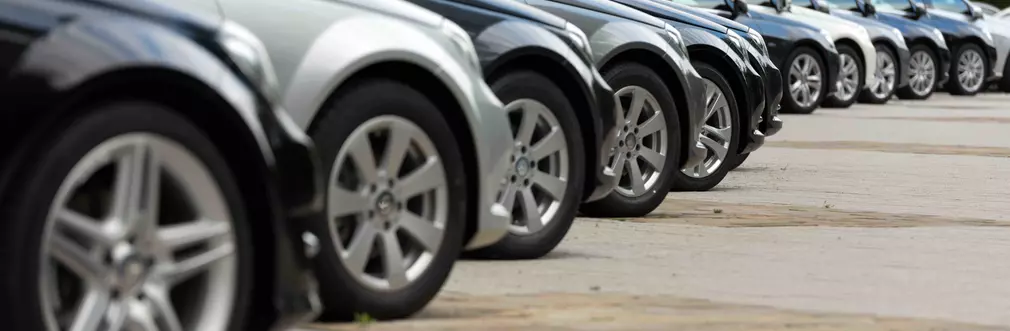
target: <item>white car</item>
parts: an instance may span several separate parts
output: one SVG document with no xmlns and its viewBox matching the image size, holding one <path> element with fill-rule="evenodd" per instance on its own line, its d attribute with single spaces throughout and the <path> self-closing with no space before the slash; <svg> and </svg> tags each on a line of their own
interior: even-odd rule
<svg viewBox="0 0 1010 331">
<path fill-rule="evenodd" d="M 750 10 L 779 15 L 824 29 L 832 36 L 841 58 L 839 69 L 838 86 L 836 92 L 826 97 L 822 106 L 841 108 L 847 107 L 854 103 L 863 87 L 874 83 L 876 68 L 876 51 L 867 30 L 858 24 L 814 10 L 799 6 L 792 6 L 792 0 L 785 0 L 781 11 L 769 6 L 752 6 Z"/>
</svg>

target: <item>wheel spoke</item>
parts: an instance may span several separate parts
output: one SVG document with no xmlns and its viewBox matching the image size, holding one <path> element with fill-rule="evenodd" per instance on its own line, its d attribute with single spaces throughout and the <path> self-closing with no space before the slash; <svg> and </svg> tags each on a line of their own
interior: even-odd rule
<svg viewBox="0 0 1010 331">
<path fill-rule="evenodd" d="M 380 234 L 372 223 L 367 221 L 360 223 L 352 240 L 347 247 L 344 256 L 345 262 L 350 270 L 357 271 L 363 271 L 371 255 L 375 239 Z"/>
<path fill-rule="evenodd" d="M 157 237 L 158 241 L 168 249 L 172 251 L 188 247 L 214 239 L 226 236 L 231 233 L 231 224 L 223 221 L 205 220 L 196 221 L 182 224 L 163 226 L 158 230 Z"/>
<path fill-rule="evenodd" d="M 538 170 L 535 170 L 532 180 L 538 187 L 542 189 L 556 201 L 561 201 L 564 197 L 566 186 L 566 182 L 565 180 Z"/>
<path fill-rule="evenodd" d="M 354 164 L 357 171 L 361 176 L 360 180 L 367 183 L 372 183 L 377 181 L 378 177 L 376 169 L 376 159 L 369 139 L 366 134 L 365 136 L 354 138 L 349 141 L 347 157 L 351 159 Z"/>
<path fill-rule="evenodd" d="M 389 136 L 384 153 L 385 157 L 382 163 L 388 176 L 394 176 L 398 175 L 402 163 L 406 156 L 407 150 L 410 144 L 412 137 L 415 133 L 410 126 L 394 125 L 389 130 Z"/>
<path fill-rule="evenodd" d="M 185 259 L 181 261 L 177 261 L 168 267 L 168 277 L 169 285 L 176 285 L 189 279 L 204 271 L 216 262 L 235 254 L 235 248 L 233 243 L 227 242 L 201 253 Z"/>
<path fill-rule="evenodd" d="M 104 321 L 111 302 L 109 295 L 105 290 L 90 290 L 80 306 L 69 331 L 91 331 L 98 330 L 101 323 Z"/>
<path fill-rule="evenodd" d="M 391 287 L 400 287 L 408 283 L 406 273 L 406 269 L 404 263 L 403 253 L 396 236 L 394 232 L 382 233 L 382 239 L 383 247 L 382 251 L 387 279 Z"/>
<path fill-rule="evenodd" d="M 367 197 L 359 192 L 351 191 L 338 186 L 329 189 L 328 204 L 328 210 L 331 216 L 336 217 L 340 217 L 348 215 L 360 214 L 365 212 L 371 207 Z"/>
<path fill-rule="evenodd" d="M 707 121 L 714 115 L 719 108 L 720 103 L 722 100 L 723 94 L 711 83 L 707 83 L 712 85 L 710 87 L 711 89 L 711 93 L 709 93 L 706 112 L 704 116 L 704 120 Z"/>
<path fill-rule="evenodd" d="M 665 128 L 665 120 L 660 112 L 656 112 L 648 119 L 639 126 L 638 137 L 646 137 L 652 134 L 660 131 Z"/>
<path fill-rule="evenodd" d="M 427 159 L 425 163 L 403 178 L 397 186 L 399 190 L 398 196 L 405 201 L 417 195 L 428 192 L 437 188 L 445 183 L 445 176 L 441 162 L 438 157 L 432 156 Z"/>
<path fill-rule="evenodd" d="M 537 107 L 529 102 L 524 102 L 520 108 L 522 118 L 521 118 L 519 126 L 516 133 L 516 140 L 524 145 L 529 145 L 532 139 L 533 133 L 539 118 L 539 113 L 529 107 Z"/>
<path fill-rule="evenodd" d="M 724 160 L 727 154 L 728 149 L 721 144 L 706 136 L 702 135 L 700 139 L 703 145 L 704 145 L 714 152 L 720 160 Z"/>
<path fill-rule="evenodd" d="M 618 152 L 614 155 L 614 159 L 612 165 L 615 175 L 619 177 L 623 175 L 624 170 L 626 161 L 626 154 L 622 152 Z"/>
<path fill-rule="evenodd" d="M 517 191 L 518 185 L 512 183 L 508 183 L 504 189 L 502 195 L 502 205 L 505 209 L 510 211 L 513 210 L 515 202 L 515 198 Z"/>
<path fill-rule="evenodd" d="M 147 233 L 154 230 L 157 220 L 157 204 L 160 198 L 160 161 L 146 139 L 140 139 L 130 147 L 129 152 L 122 156 L 117 162 L 117 169 L 113 197 L 112 215 L 114 220 L 122 224 L 126 233 Z"/>
<path fill-rule="evenodd" d="M 530 157 L 534 160 L 538 161 L 560 151 L 566 147 L 566 144 L 564 134 L 560 128 L 554 128 L 554 129 L 534 145 L 530 154 Z"/>
<path fill-rule="evenodd" d="M 717 138 L 722 141 L 728 141 L 730 138 L 732 127 L 721 128 L 717 128 L 709 125 L 705 125 L 702 129 L 706 133 Z"/>
<path fill-rule="evenodd" d="M 646 192 L 643 175 L 639 165 L 636 160 L 628 160 L 628 166 L 630 169 L 630 176 L 632 192 L 638 197 Z"/>
<path fill-rule="evenodd" d="M 648 148 L 644 148 L 639 151 L 639 156 L 652 166 L 656 171 L 663 169 L 665 162 L 664 156 L 653 150 Z"/>
<path fill-rule="evenodd" d="M 540 213 L 532 191 L 528 188 L 524 188 L 519 191 L 519 195 L 521 195 L 522 200 L 522 204 L 526 222 L 526 226 L 531 233 L 539 231 L 543 226 L 542 216 Z"/>
<path fill-rule="evenodd" d="M 632 124 L 637 124 L 640 116 L 645 104 L 645 95 L 637 90 L 632 90 L 632 100 L 629 107 L 627 116 L 625 121 L 629 121 Z"/>
<path fill-rule="evenodd" d="M 89 254 L 86 249 L 75 243 L 71 240 L 57 233 L 52 233 L 50 240 L 50 254 L 56 260 L 80 277 L 93 282 L 102 282 L 110 271 L 99 259 Z"/>
<path fill-rule="evenodd" d="M 101 245 L 105 247 L 110 247 L 115 243 L 119 236 L 113 235 L 107 230 L 96 220 L 72 210 L 64 208 L 56 212 L 56 219 L 61 229 L 69 230 L 75 234 L 88 240 L 89 242 Z"/>
<path fill-rule="evenodd" d="M 433 252 L 437 250 L 443 236 L 443 230 L 439 228 L 431 221 L 421 218 L 409 211 L 403 211 L 399 220 L 400 225 L 408 234 L 414 238 L 428 251 Z"/>
<path fill-rule="evenodd" d="M 144 290 L 151 307 L 154 313 L 154 317 L 156 324 L 160 326 L 159 330 L 174 331 L 183 331 L 181 322 L 171 302 L 167 291 L 159 286 L 147 286 Z"/>
<path fill-rule="evenodd" d="M 160 331 L 150 308 L 144 303 L 134 301 L 129 304 L 128 313 L 128 321 L 126 329 L 132 331 Z"/>
</svg>

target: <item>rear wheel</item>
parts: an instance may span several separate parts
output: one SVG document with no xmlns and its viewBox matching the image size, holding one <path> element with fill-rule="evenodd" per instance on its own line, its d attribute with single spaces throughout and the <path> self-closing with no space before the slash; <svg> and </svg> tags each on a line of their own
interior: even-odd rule
<svg viewBox="0 0 1010 331">
<path fill-rule="evenodd" d="M 435 105 L 417 90 L 398 82 L 386 79 L 366 79 L 347 84 L 327 104 L 326 112 L 311 132 L 323 161 L 324 169 L 330 169 L 327 185 L 327 220 L 316 224 L 316 233 L 329 233 L 315 262 L 324 306 L 323 320 L 349 320 L 360 313 L 379 319 L 403 318 L 420 310 L 437 294 L 446 280 L 462 247 L 467 194 L 462 159 L 456 140 L 442 114 Z"/>
<path fill-rule="evenodd" d="M 499 200 L 501 204 L 512 211 L 512 224 L 507 235 L 496 244 L 465 254 L 469 256 L 506 259 L 532 259 L 542 257 L 555 248 L 565 236 L 574 221 L 585 181 L 585 153 L 579 123 L 573 108 L 560 88 L 543 75 L 529 71 L 519 71 L 505 75 L 491 82 L 491 88 L 504 104 L 511 121 L 514 138 L 512 165 L 503 180 Z"/>
<path fill-rule="evenodd" d="M 726 78 L 712 66 L 701 62 L 692 62 L 694 66 L 705 81 L 705 93 L 704 97 L 706 101 L 705 121 L 701 131 L 700 140 L 708 152 L 704 161 L 693 168 L 684 169 L 674 174 L 674 182 L 672 189 L 676 191 L 706 191 L 712 189 L 722 181 L 730 170 L 730 166 L 739 156 L 737 152 L 740 138 L 738 125 L 739 121 L 739 109 L 733 92 Z"/>
<path fill-rule="evenodd" d="M 815 50 L 809 47 L 801 46 L 792 51 L 786 62 L 788 66 L 788 75 L 783 81 L 786 92 L 781 103 L 782 107 L 781 112 L 790 113 L 809 114 L 816 110 L 825 96 L 828 86 L 825 80 L 826 74 L 824 62 Z"/>
<path fill-rule="evenodd" d="M 959 47 L 954 56 L 955 63 L 951 67 L 949 87 L 948 90 L 953 95 L 963 95 L 968 96 L 977 94 L 985 86 L 986 74 L 988 66 L 981 47 L 972 43 L 965 43 Z"/>
<path fill-rule="evenodd" d="M 4 284 L 17 284 L 12 293 L 0 295 L 5 310 L 14 312 L 3 319 L 17 330 L 71 329 L 88 330 L 146 329 L 151 330 L 242 330 L 251 298 L 253 253 L 239 188 L 214 144 L 192 123 L 167 108 L 144 102 L 117 102 L 91 110 L 62 129 L 60 135 L 38 150 L 30 167 L 22 168 L 15 185 L 2 206 L 4 220 L 0 237 Z"/>
<path fill-rule="evenodd" d="M 937 55 L 927 45 L 917 44 L 910 47 L 909 74 L 909 83 L 906 87 L 899 88 L 896 94 L 901 99 L 921 100 L 929 98 L 936 90 L 937 81 L 940 75 L 940 67 Z"/>
<path fill-rule="evenodd" d="M 876 61 L 877 63 L 874 83 L 866 89 L 861 92 L 859 101 L 874 104 L 883 104 L 888 102 L 897 90 L 899 69 L 897 58 L 894 53 L 889 47 L 882 45 L 876 45 Z"/>
<path fill-rule="evenodd" d="M 679 172 L 679 156 L 682 149 L 680 124 L 674 100 L 667 86 L 653 70 L 636 63 L 621 63 L 606 71 L 603 75 L 608 83 L 615 89 L 624 117 L 617 122 L 621 127 L 618 138 L 618 145 L 610 159 L 611 167 L 619 178 L 618 185 L 612 193 L 600 200 L 584 204 L 580 210 L 589 217 L 638 217 L 646 215 L 655 209 L 663 201 L 673 182 L 671 178 L 674 172 Z"/>
<path fill-rule="evenodd" d="M 840 57 L 840 65 L 838 79 L 838 87 L 836 92 L 827 96 L 823 104 L 824 107 L 837 108 L 848 108 L 855 102 L 865 83 L 863 75 L 865 65 L 859 55 L 860 53 L 854 48 L 844 44 L 836 46 Z"/>
</svg>

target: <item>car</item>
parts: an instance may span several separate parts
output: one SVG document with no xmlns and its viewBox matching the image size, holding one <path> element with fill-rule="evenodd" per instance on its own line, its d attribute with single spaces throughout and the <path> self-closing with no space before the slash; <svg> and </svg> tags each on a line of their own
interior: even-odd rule
<svg viewBox="0 0 1010 331">
<path fill-rule="evenodd" d="M 1003 78 L 1008 56 L 1010 52 L 1010 22 L 987 19 L 981 9 L 974 4 L 966 0 L 926 0 L 921 2 L 936 16 L 941 16 L 973 24 L 988 32 L 996 54 L 995 59 L 987 59 L 982 56 L 974 57 L 971 52 L 963 53 L 957 62 L 959 67 L 964 60 L 973 64 L 972 70 L 965 71 L 958 67 L 958 79 L 952 88 L 959 93 L 970 95 L 976 80 L 982 82 L 979 90 L 983 89 L 991 83 L 1002 81 L 1002 85 L 1010 86 L 1010 77 L 1004 80 Z M 961 72 L 971 75 L 968 82 L 961 83 Z M 982 70 L 982 74 L 975 71 Z"/>
<path fill-rule="evenodd" d="M 948 47 L 951 51 L 952 64 L 947 70 L 947 74 L 951 79 L 945 82 L 940 82 L 940 67 L 934 66 L 934 85 L 941 85 L 950 93 L 956 95 L 975 95 L 984 88 L 986 77 L 994 76 L 992 63 L 996 62 L 997 53 L 991 33 L 984 27 L 967 22 L 956 13 L 944 13 L 940 10 L 928 10 L 926 5 L 910 0 L 879 0 L 872 3 L 878 16 L 882 15 L 897 18 L 910 19 L 936 28 L 941 32 Z"/>
<path fill-rule="evenodd" d="M 987 3 L 982 2 L 978 2 L 976 3 L 971 3 L 974 5 L 979 8 L 982 13 L 986 15 L 995 15 L 999 13 L 1000 12 L 1000 8 L 994 5 Z"/>
<path fill-rule="evenodd" d="M 481 67 L 470 37 L 460 26 L 439 15 L 406 1 L 348 0 L 332 1 L 216 0 L 225 17 L 244 24 L 261 38 L 271 53 L 283 94 L 280 98 L 296 126 L 306 129 L 318 148 L 326 176 L 327 206 L 325 219 L 310 226 L 328 235 L 322 238 L 320 253 L 314 260 L 324 306 L 322 320 L 352 320 L 358 313 L 383 320 L 407 317 L 423 308 L 440 290 L 462 250 L 492 245 L 508 233 L 511 213 L 496 199 L 500 184 L 510 166 L 509 155 L 514 147 L 508 119 L 501 102 L 482 79 Z"/>
<path fill-rule="evenodd" d="M 585 201 L 595 201 L 608 195 L 617 184 L 617 179 L 608 163 L 611 149 L 616 146 L 618 116 L 614 92 L 600 75 L 592 60 L 589 41 L 580 29 L 556 16 L 531 6 L 508 0 L 409 0 L 460 24 L 474 42 L 486 82 L 505 105 L 511 120 L 511 131 L 515 137 L 510 159 L 514 162 L 505 177 L 500 202 L 511 212 L 512 220 L 508 235 L 495 244 L 467 253 L 468 257 L 507 259 L 532 259 L 544 256 L 559 244 L 574 221 L 578 207 Z"/>
<path fill-rule="evenodd" d="M 1010 57 L 1007 55 L 1010 54 L 1010 20 L 999 19 L 986 12 L 983 19 L 975 20 L 975 24 L 983 26 L 990 31 L 997 51 L 997 58 L 993 65 L 993 69 L 994 75 L 986 81 L 994 84 L 1001 91 L 1010 93 L 1010 61 Z M 982 11 L 980 5 L 985 4 L 980 2 L 969 2 L 969 5 L 979 7 L 972 10 L 976 12 Z"/>
<path fill-rule="evenodd" d="M 867 19 L 871 19 L 898 29 L 903 38 L 908 50 L 908 56 L 907 67 L 903 66 L 901 77 L 908 77 L 908 85 L 899 85 L 894 94 L 901 99 L 916 99 L 920 100 L 930 98 L 936 87 L 935 82 L 943 83 L 947 80 L 950 63 L 950 52 L 940 30 L 919 22 L 895 16 L 882 14 L 878 15 L 874 5 L 860 0 L 827 0 L 828 5 L 837 9 L 832 11 L 832 15 L 841 15 L 860 16 Z M 875 96 L 875 100 L 883 96 Z"/>
<path fill-rule="evenodd" d="M 701 9 L 706 12 L 738 22 L 759 33 L 766 42 L 771 59 L 778 68 L 787 68 L 782 78 L 783 88 L 787 90 L 781 101 L 781 112 L 790 113 L 809 114 L 817 109 L 821 100 L 825 94 L 835 92 L 840 59 L 832 37 L 826 30 L 776 14 L 767 14 L 751 10 L 745 1 L 739 0 L 672 0 L 672 2 Z"/>
<path fill-rule="evenodd" d="M 860 93 L 858 100 L 862 102 L 876 104 L 883 104 L 889 101 L 899 88 L 908 86 L 909 75 L 907 70 L 909 66 L 910 52 L 901 31 L 893 27 L 849 10 L 856 3 L 849 1 L 843 8 L 827 0 L 802 0 L 803 6 L 858 24 L 867 29 L 876 51 L 876 59 L 877 65 L 874 83 L 866 86 Z M 834 0 L 840 2 L 845 2 L 841 0 Z"/>
<path fill-rule="evenodd" d="M 761 61 L 751 57 L 763 57 L 759 52 L 750 50 L 751 44 L 731 29 L 710 20 L 694 15 L 658 1 L 648 0 L 612 0 L 662 20 L 679 31 L 683 37 L 693 66 L 701 75 L 705 83 L 705 93 L 701 96 L 706 102 L 706 117 L 702 133 L 702 141 L 708 149 L 706 160 L 696 167 L 685 169 L 675 175 L 672 189 L 676 191 L 707 191 L 719 184 L 730 171 L 730 164 L 734 164 L 745 150 L 754 150 L 764 143 L 764 135 L 756 129 L 765 108 L 765 82 L 760 71 L 750 64 Z"/>
<path fill-rule="evenodd" d="M 262 43 L 244 27 L 212 14 L 194 15 L 194 3 L 145 1 L 114 2 L 9 0 L 0 3 L 0 100 L 4 102 L 0 116 L 0 215 L 0 257 L 5 271 L 0 274 L 0 316 L 8 330 L 117 330 L 121 328 L 157 330 L 283 330 L 314 317 L 320 305 L 309 261 L 323 235 L 305 225 L 322 217 L 322 170 L 310 139 L 272 99 L 276 92 L 275 78 Z"/>
<path fill-rule="evenodd" d="M 840 55 L 840 68 L 837 90 L 832 94 L 825 96 L 822 106 L 840 108 L 848 107 L 856 101 L 864 86 L 871 86 L 875 82 L 876 64 L 876 51 L 866 29 L 858 24 L 834 17 L 824 13 L 801 6 L 792 6 L 792 0 L 778 0 L 777 5 L 767 5 L 756 6 L 750 11 L 756 11 L 783 16 L 825 29 L 833 36 L 837 49 Z"/>
<path fill-rule="evenodd" d="M 757 127 L 749 136 L 749 143 L 741 143 L 740 155 L 732 162 L 728 163 L 729 170 L 733 170 L 741 165 L 753 151 L 763 145 L 764 138 L 772 136 L 779 132 L 783 126 L 783 122 L 778 116 L 780 105 L 783 95 L 783 86 L 781 72 L 772 58 L 767 44 L 762 36 L 758 31 L 740 23 L 701 8 L 694 7 L 666 0 L 652 0 L 668 6 L 709 20 L 713 22 L 724 26 L 741 36 L 750 44 L 746 47 L 750 65 L 758 71 L 764 81 L 765 107 L 762 111 L 751 116 L 757 116 L 753 120 Z M 748 13 L 746 2 L 728 3 L 735 6 L 728 11 L 737 15 Z"/>
<path fill-rule="evenodd" d="M 1001 19 L 1005 19 L 1009 17 L 1010 17 L 1010 7 L 1006 8 L 993 15 Z"/>
<path fill-rule="evenodd" d="M 691 64 L 680 32 L 657 18 L 608 0 L 521 0 L 526 3 L 567 20 L 585 32 L 590 43 L 594 62 L 607 82 L 616 92 L 623 117 L 618 122 L 621 128 L 610 164 L 620 179 L 615 191 L 600 200 L 586 203 L 579 208 L 581 213 L 594 217 L 637 217 L 647 215 L 662 202 L 673 183 L 674 172 L 699 165 L 706 159 L 707 149 L 700 141 L 705 106 L 701 96 L 704 90 L 704 81 Z"/>
</svg>

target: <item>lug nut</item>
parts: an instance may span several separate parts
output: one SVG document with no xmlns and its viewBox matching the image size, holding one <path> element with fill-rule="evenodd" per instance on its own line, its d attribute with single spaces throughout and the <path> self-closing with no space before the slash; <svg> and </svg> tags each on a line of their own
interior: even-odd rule
<svg viewBox="0 0 1010 331">
<path fill-rule="evenodd" d="M 530 184 L 530 183 L 529 179 L 525 179 L 523 183 L 525 187 L 526 186 L 529 186 Z"/>
</svg>

